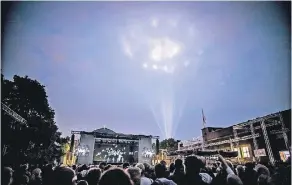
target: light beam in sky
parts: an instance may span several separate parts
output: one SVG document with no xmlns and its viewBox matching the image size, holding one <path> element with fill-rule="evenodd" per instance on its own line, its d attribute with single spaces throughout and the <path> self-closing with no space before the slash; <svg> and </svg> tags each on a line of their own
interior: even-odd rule
<svg viewBox="0 0 292 185">
<path fill-rule="evenodd" d="M 163 134 L 164 137 L 169 138 L 174 136 L 176 128 L 179 124 L 179 120 L 182 115 L 185 102 L 185 100 L 178 100 L 175 95 L 176 87 L 172 80 L 182 76 L 183 68 L 187 68 L 193 63 L 198 61 L 191 61 L 190 58 L 196 58 L 186 55 L 186 48 L 192 48 L 197 57 L 203 54 L 203 49 L 198 46 L 194 47 L 193 43 L 196 43 L 194 39 L 195 33 L 193 26 L 186 22 L 179 22 L 175 19 L 169 18 L 165 20 L 155 17 L 157 18 L 152 18 L 150 24 L 146 21 L 140 20 L 127 26 L 127 29 L 122 37 L 122 46 L 126 56 L 130 59 L 136 62 L 141 62 L 140 67 L 145 70 L 167 75 L 169 75 L 160 79 L 160 75 L 155 79 L 155 83 L 161 83 L 158 88 L 152 90 L 157 99 L 149 98 L 149 105 L 159 128 Z M 146 92 L 144 96 L 150 96 Z M 166 84 L 164 80 L 168 81 Z"/>
</svg>

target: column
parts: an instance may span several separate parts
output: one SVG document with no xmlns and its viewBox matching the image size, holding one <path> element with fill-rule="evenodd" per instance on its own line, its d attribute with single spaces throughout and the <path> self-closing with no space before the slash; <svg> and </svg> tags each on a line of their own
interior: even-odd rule
<svg viewBox="0 0 292 185">
<path fill-rule="evenodd" d="M 272 151 L 269 140 L 265 124 L 264 120 L 261 121 L 261 126 L 264 137 L 265 142 L 266 146 L 269 159 L 272 165 L 274 165 L 274 161 L 275 163 Z"/>
<path fill-rule="evenodd" d="M 258 146 L 257 141 L 255 136 L 255 132 L 254 127 L 252 122 L 250 125 L 250 128 L 253 140 L 254 148 L 256 150 L 258 150 Z M 256 162 L 259 158 L 259 157 L 254 157 L 256 158 Z M 254 151 L 253 152 L 254 154 Z"/>
<path fill-rule="evenodd" d="M 234 139 L 236 139 L 237 140 L 238 138 L 237 130 L 234 128 L 233 127 L 233 131 Z M 240 141 L 236 141 L 236 147 L 239 148 L 239 142 Z"/>
<path fill-rule="evenodd" d="M 231 137 L 229 140 L 230 140 L 230 146 L 232 152 L 234 149 Z"/>
<path fill-rule="evenodd" d="M 236 128 L 233 127 L 233 131 L 234 139 L 236 140 L 235 144 L 236 143 L 237 152 L 240 153 L 239 145 L 239 141 L 237 140 L 238 138 L 238 136 Z M 239 163 L 239 155 L 238 153 L 237 160 Z"/>
</svg>

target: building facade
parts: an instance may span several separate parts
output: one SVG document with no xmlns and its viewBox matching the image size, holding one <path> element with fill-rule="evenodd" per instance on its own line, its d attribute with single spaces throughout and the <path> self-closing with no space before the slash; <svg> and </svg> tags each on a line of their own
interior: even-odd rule
<svg viewBox="0 0 292 185">
<path fill-rule="evenodd" d="M 179 152 L 181 150 L 186 150 L 199 149 L 203 148 L 203 139 L 202 137 L 199 137 L 195 138 L 191 139 L 193 140 L 188 140 L 182 141 L 178 143 L 178 148 Z"/>
<path fill-rule="evenodd" d="M 257 161 L 274 163 L 281 160 L 284 161 L 287 157 L 291 155 L 291 109 L 271 114 L 224 128 L 218 127 L 207 127 L 202 129 L 202 141 L 181 143 L 178 149 L 179 150 L 197 149 L 210 150 L 238 151 L 238 156 L 235 160 L 239 162 Z"/>
</svg>

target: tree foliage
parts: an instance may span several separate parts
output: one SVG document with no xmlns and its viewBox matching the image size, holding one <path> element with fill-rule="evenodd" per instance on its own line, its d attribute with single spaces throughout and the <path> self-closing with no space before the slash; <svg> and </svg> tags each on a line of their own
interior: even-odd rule
<svg viewBox="0 0 292 185">
<path fill-rule="evenodd" d="M 166 149 L 168 151 L 174 151 L 178 149 L 178 143 L 175 139 L 171 138 L 163 140 L 160 142 L 160 149 Z"/>
<path fill-rule="evenodd" d="M 28 78 L 28 76 L 22 77 L 15 75 L 12 81 L 5 79 L 3 75 L 1 75 L 2 91 L 2 102 L 22 117 L 27 120 L 27 127 L 14 119 L 1 109 L 2 141 L 2 157 L 3 161 L 10 164 L 17 164 L 25 162 L 34 163 L 42 163 L 45 161 L 51 161 L 63 155 L 60 145 L 67 140 L 62 138 L 54 119 L 55 113 L 53 109 L 49 106 L 48 97 L 45 90 L 45 86 L 41 85 L 38 81 Z"/>
</svg>

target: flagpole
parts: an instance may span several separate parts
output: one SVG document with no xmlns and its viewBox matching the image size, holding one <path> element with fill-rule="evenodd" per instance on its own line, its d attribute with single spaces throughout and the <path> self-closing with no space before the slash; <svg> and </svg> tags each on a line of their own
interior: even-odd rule
<svg viewBox="0 0 292 185">
<path fill-rule="evenodd" d="M 203 124 L 203 128 L 205 128 L 206 122 L 206 120 L 203 109 L 202 110 L 202 114 Z"/>
<path fill-rule="evenodd" d="M 203 125 L 203 129 L 204 129 L 206 124 L 206 120 L 203 109 L 202 108 L 202 113 Z M 202 149 L 204 152 L 205 146 L 204 148 L 204 143 L 203 132 L 202 135 Z"/>
</svg>

